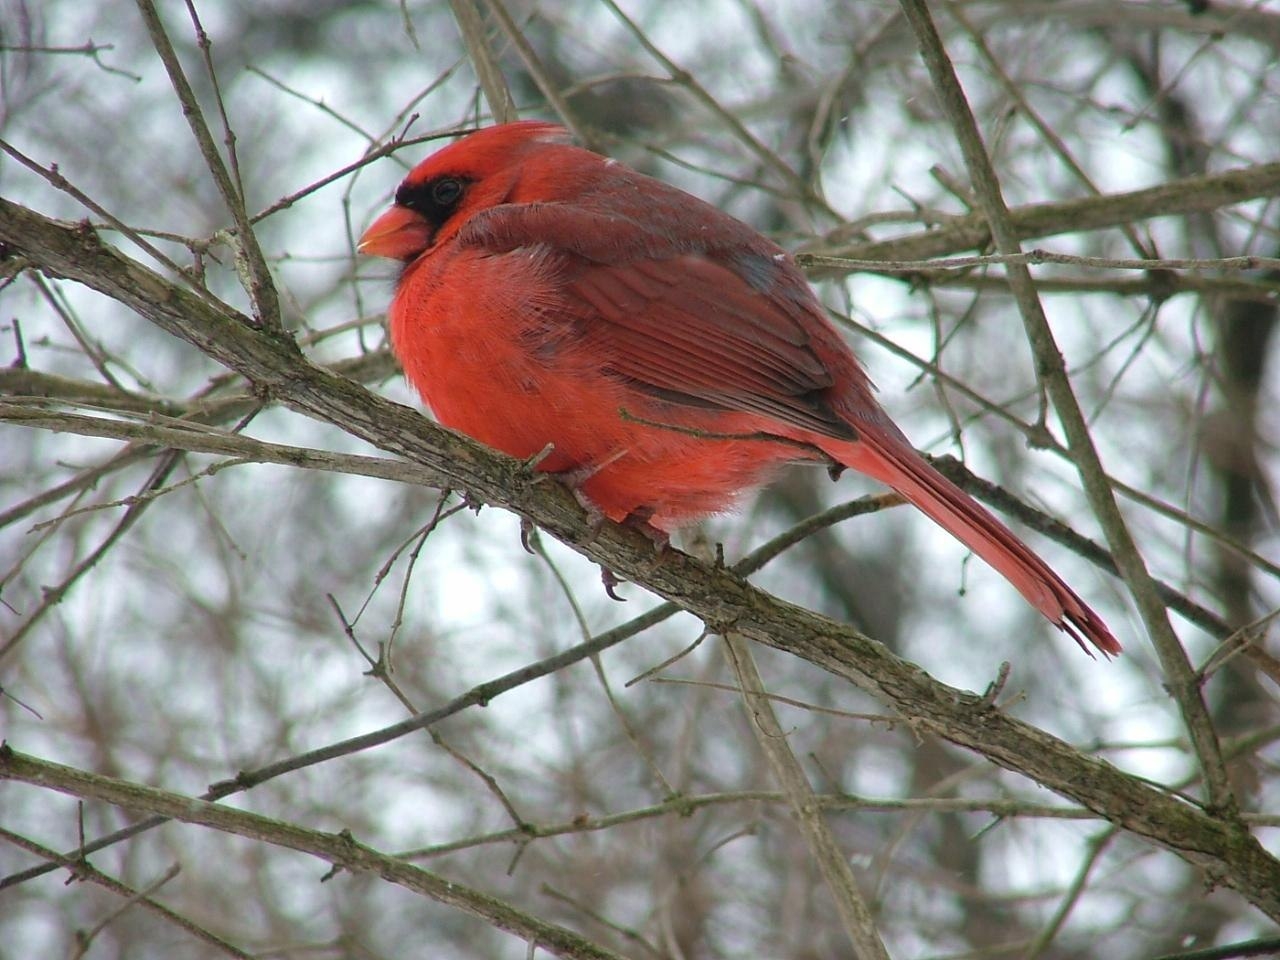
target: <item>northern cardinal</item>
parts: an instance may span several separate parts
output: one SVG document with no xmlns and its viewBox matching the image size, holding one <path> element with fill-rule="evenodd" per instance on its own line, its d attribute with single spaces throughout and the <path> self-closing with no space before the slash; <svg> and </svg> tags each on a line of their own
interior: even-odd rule
<svg viewBox="0 0 1280 960">
<path fill-rule="evenodd" d="M 394 204 L 361 236 L 359 251 L 404 263 L 389 314 L 393 346 L 407 375 L 440 422 L 517 458 L 545 454 L 537 468 L 566 476 L 582 498 L 612 520 L 646 524 L 664 533 L 729 507 L 743 494 L 767 482 L 789 463 L 805 461 L 855 469 L 892 487 L 1000 572 L 1031 604 L 1088 651 L 1085 639 L 1108 656 L 1122 649 L 1100 618 L 1012 532 L 924 460 L 874 399 L 870 381 L 787 253 L 747 225 L 687 193 L 575 145 L 560 125 L 528 121 L 490 127 L 462 138 L 419 163 L 398 187 Z"/>
</svg>

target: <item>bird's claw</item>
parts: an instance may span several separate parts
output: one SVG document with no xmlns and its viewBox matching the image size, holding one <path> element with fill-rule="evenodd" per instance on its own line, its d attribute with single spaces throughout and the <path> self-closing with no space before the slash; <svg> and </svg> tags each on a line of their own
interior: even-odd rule
<svg viewBox="0 0 1280 960">
<path fill-rule="evenodd" d="M 523 464 L 525 469 L 534 475 L 534 482 L 542 480 L 549 475 L 544 472 L 538 472 L 537 468 L 554 452 L 555 447 L 554 443 L 549 442 L 538 452 L 524 460 Z"/>
<path fill-rule="evenodd" d="M 601 565 L 601 578 L 606 594 L 612 599 L 619 602 L 625 602 L 626 598 L 619 596 L 615 591 L 616 587 L 625 582 L 616 576 L 610 568 Z"/>
<path fill-rule="evenodd" d="M 670 546 L 670 533 L 655 526 L 650 521 L 654 513 L 654 509 L 650 507 L 642 507 L 632 511 L 622 521 L 623 525 L 644 535 L 654 546 L 654 554 L 660 554 Z"/>
<path fill-rule="evenodd" d="M 536 550 L 533 544 L 533 539 L 537 534 L 537 528 L 533 521 L 526 517 L 520 517 L 520 537 L 523 548 L 530 554 L 536 554 Z"/>
</svg>

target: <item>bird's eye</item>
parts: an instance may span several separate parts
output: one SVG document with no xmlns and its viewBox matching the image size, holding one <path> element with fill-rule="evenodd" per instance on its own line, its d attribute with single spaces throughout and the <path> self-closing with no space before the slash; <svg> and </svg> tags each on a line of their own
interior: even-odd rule
<svg viewBox="0 0 1280 960">
<path fill-rule="evenodd" d="M 431 188 L 431 196 L 434 203 L 441 208 L 448 208 L 455 204 L 461 196 L 463 189 L 463 184 L 459 179 L 452 177 L 445 177 L 435 181 Z"/>
<path fill-rule="evenodd" d="M 396 193 L 395 203 L 418 213 L 430 223 L 438 227 L 444 224 L 456 211 L 458 203 L 466 190 L 468 182 L 464 177 L 445 175 L 423 183 L 402 184 Z"/>
</svg>

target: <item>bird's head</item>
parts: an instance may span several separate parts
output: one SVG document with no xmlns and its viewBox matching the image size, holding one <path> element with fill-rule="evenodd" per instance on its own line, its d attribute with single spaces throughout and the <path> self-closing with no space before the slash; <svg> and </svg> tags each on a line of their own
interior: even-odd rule
<svg viewBox="0 0 1280 960">
<path fill-rule="evenodd" d="M 357 244 L 359 253 L 410 262 L 432 247 L 441 237 L 442 231 L 452 234 L 471 213 L 503 202 L 515 183 L 519 167 L 529 154 L 547 145 L 570 143 L 568 132 L 559 125 L 538 121 L 522 121 L 490 127 L 465 136 L 427 158 L 411 171 L 396 191 L 394 204 L 368 227 Z"/>
</svg>

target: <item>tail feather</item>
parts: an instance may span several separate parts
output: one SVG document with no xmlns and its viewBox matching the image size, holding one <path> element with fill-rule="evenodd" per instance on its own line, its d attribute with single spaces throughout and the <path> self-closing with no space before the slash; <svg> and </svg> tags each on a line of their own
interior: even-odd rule
<svg viewBox="0 0 1280 960">
<path fill-rule="evenodd" d="M 1085 640 L 1107 656 L 1118 655 L 1122 648 L 1100 617 L 1038 556 L 1009 529 L 962 490 L 928 464 L 906 441 L 870 436 L 864 431 L 860 442 L 823 444 L 839 461 L 890 486 L 973 551 L 1010 582 L 1037 610 L 1091 654 Z"/>
</svg>

